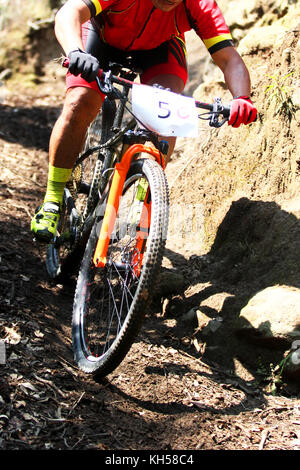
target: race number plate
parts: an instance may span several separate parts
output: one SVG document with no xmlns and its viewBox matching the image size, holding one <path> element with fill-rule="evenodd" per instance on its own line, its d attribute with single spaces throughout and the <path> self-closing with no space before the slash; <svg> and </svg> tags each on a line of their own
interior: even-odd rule
<svg viewBox="0 0 300 470">
<path fill-rule="evenodd" d="M 139 123 L 145 127 L 163 136 L 194 137 L 198 137 L 198 118 L 197 109 L 193 98 L 183 96 L 166 90 L 139 84 L 134 84 L 132 90 L 132 110 Z"/>
</svg>

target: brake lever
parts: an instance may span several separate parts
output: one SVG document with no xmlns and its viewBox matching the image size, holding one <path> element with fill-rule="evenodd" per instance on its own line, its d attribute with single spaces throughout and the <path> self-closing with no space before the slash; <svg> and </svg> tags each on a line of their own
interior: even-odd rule
<svg viewBox="0 0 300 470">
<path fill-rule="evenodd" d="M 110 69 L 108 72 L 103 72 L 102 78 L 100 79 L 97 75 L 96 79 L 98 86 L 102 93 L 103 93 L 108 96 L 111 96 L 114 92 L 112 83 L 111 79 L 112 73 Z"/>
<path fill-rule="evenodd" d="M 222 114 L 225 108 L 224 107 L 222 103 L 220 98 L 215 98 L 214 102 L 213 103 L 213 107 L 209 122 L 210 127 L 219 128 L 227 121 L 228 121 L 228 117 L 224 117 L 224 119 L 220 121 L 219 118 L 220 114 Z"/>
</svg>

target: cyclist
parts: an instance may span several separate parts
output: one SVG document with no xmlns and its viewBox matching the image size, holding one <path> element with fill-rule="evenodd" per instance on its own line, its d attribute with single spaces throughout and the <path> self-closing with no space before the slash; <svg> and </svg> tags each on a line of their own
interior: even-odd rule
<svg viewBox="0 0 300 470">
<path fill-rule="evenodd" d="M 55 235 L 62 204 L 64 187 L 70 176 L 76 158 L 82 148 L 88 126 L 99 112 L 103 99 L 95 80 L 99 68 L 107 70 L 109 60 L 120 63 L 129 58 L 140 71 L 141 82 L 150 85 L 156 83 L 177 93 L 182 93 L 187 79 L 186 51 L 183 33 L 193 28 L 204 43 L 216 65 L 223 71 L 225 81 L 233 97 L 228 124 L 234 127 L 254 122 L 257 112 L 250 98 L 251 87 L 249 73 L 242 59 L 234 47 L 231 35 L 220 10 L 214 0 L 68 0 L 57 14 L 55 20 L 55 32 L 57 39 L 70 61 L 66 81 L 67 92 L 62 112 L 52 131 L 49 148 L 49 166 L 47 188 L 43 203 L 37 209 L 31 223 L 31 229 L 39 241 L 49 243 Z M 175 137 L 168 137 L 171 154 L 175 144 Z"/>
</svg>

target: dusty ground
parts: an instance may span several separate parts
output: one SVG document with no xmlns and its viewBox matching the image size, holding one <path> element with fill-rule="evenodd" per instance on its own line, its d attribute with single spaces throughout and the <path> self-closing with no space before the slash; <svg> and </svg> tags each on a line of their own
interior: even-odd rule
<svg viewBox="0 0 300 470">
<path fill-rule="evenodd" d="M 289 450 L 300 449 L 300 409 L 299 392 L 293 385 L 282 383 L 275 393 L 270 362 L 278 360 L 274 351 L 269 361 L 266 352 L 248 345 L 234 336 L 231 327 L 231 300 L 235 299 L 234 313 L 249 295 L 247 282 L 236 284 L 234 279 L 218 275 L 219 263 L 209 263 L 169 244 L 164 264 L 185 276 L 186 288 L 181 292 L 171 294 L 159 293 L 149 312 L 142 331 L 127 357 L 115 372 L 100 384 L 78 371 L 72 359 L 70 327 L 74 288 L 51 285 L 48 281 L 43 259 L 43 250 L 33 242 L 29 229 L 30 219 L 44 192 L 47 168 L 47 148 L 50 131 L 59 109 L 59 91 L 49 99 L 47 90 L 17 98 L 12 95 L 0 109 L 0 153 L 1 157 L 0 222 L 1 226 L 0 257 L 0 337 L 6 343 L 6 363 L 0 366 L 0 450 L 42 449 L 79 450 L 209 450 Z M 229 319 L 225 327 L 205 339 L 191 323 L 182 321 L 182 315 L 201 303 L 208 314 L 222 310 L 223 317 Z"/>
</svg>

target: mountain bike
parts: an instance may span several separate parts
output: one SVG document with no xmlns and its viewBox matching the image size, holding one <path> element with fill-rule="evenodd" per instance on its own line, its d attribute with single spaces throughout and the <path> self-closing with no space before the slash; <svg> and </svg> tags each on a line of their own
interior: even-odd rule
<svg viewBox="0 0 300 470">
<path fill-rule="evenodd" d="M 53 242 L 47 246 L 46 264 L 50 278 L 60 281 L 75 275 L 77 279 L 72 318 L 72 342 L 74 358 L 80 369 L 98 379 L 111 373 L 123 360 L 136 338 L 153 295 L 164 252 L 168 226 L 169 201 L 168 186 L 165 174 L 165 158 L 168 152 L 168 145 L 151 121 L 154 113 L 152 108 L 144 114 L 146 106 L 144 98 L 151 88 L 158 105 L 158 117 L 156 121 L 165 123 L 173 112 L 173 106 L 181 97 L 157 86 L 151 87 L 134 83 L 137 73 L 131 65 L 112 64 L 109 71 L 100 70 L 97 81 L 100 90 L 105 96 L 101 112 L 89 129 L 84 150 L 76 161 L 71 178 L 64 191 L 64 203 L 57 234 Z M 196 111 L 196 118 L 208 119 L 211 126 L 220 127 L 228 118 L 231 109 L 217 98 L 212 105 L 193 100 L 192 106 Z M 187 116 L 185 105 L 181 105 L 177 113 L 184 122 Z M 197 108 L 208 111 L 198 117 Z M 139 98 L 133 101 L 134 89 Z M 148 101 L 153 102 L 153 94 Z M 68 66 L 67 58 L 63 65 Z M 132 107 L 128 107 L 131 99 Z"/>
</svg>

